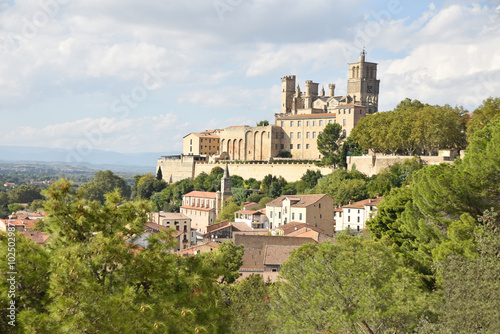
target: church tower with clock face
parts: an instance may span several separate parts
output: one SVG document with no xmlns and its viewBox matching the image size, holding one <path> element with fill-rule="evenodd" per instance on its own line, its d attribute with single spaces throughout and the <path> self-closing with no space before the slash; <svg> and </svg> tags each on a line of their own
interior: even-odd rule
<svg viewBox="0 0 500 334">
<path fill-rule="evenodd" d="M 361 105 L 366 107 L 367 114 L 371 114 L 378 111 L 378 102 L 379 86 L 380 80 L 377 79 L 377 63 L 366 62 L 365 60 L 366 54 L 364 49 L 360 56 L 359 62 L 349 64 L 349 78 L 347 88 L 347 94 L 351 99 L 352 103 Z"/>
</svg>

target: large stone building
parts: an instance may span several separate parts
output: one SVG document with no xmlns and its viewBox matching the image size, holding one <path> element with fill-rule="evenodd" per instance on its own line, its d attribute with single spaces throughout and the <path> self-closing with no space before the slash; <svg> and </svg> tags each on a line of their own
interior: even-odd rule
<svg viewBox="0 0 500 334">
<path fill-rule="evenodd" d="M 221 180 L 221 191 L 213 192 L 193 191 L 183 195 L 182 205 L 180 208 L 180 213 L 190 218 L 191 220 L 191 227 L 196 229 L 201 234 L 207 233 L 207 226 L 214 224 L 222 209 L 226 200 L 232 195 L 231 190 L 231 180 L 227 165 L 223 176 Z"/>
<path fill-rule="evenodd" d="M 308 80 L 305 84 L 305 91 L 302 92 L 299 85 L 295 86 L 297 78 L 293 75 L 281 78 L 282 86 L 282 96 L 281 113 L 275 115 L 275 124 L 280 126 L 283 131 L 281 146 L 284 148 L 280 151 L 290 151 L 293 157 L 299 159 L 322 159 L 317 147 L 317 137 L 328 124 L 337 123 L 342 126 L 344 136 L 349 136 L 352 129 L 361 118 L 378 111 L 379 81 L 376 77 L 377 73 L 377 64 L 364 61 L 367 54 L 363 51 L 358 62 L 349 64 L 349 79 L 347 83 L 347 94 L 343 96 L 335 96 L 335 84 L 329 84 L 328 95 L 326 95 L 324 88 L 318 93 L 319 84 Z"/>
<path fill-rule="evenodd" d="M 371 198 L 360 201 L 338 208 L 335 209 L 335 221 L 336 231 L 348 230 L 360 231 L 364 229 L 366 225 L 366 221 L 372 218 L 376 215 L 377 211 L 377 205 L 382 201 L 382 197 L 376 197 L 378 198 L 371 199 Z"/>
<path fill-rule="evenodd" d="M 326 194 L 313 194 L 309 195 L 287 195 L 281 196 L 266 204 L 266 213 L 269 223 L 269 228 L 272 229 L 291 222 L 308 223 L 325 231 L 327 235 L 333 235 L 334 231 L 334 200 Z"/>
<path fill-rule="evenodd" d="M 227 157 L 231 160 L 252 161 L 258 161 L 267 160 L 278 155 L 282 149 L 281 145 L 282 129 L 278 126 L 269 125 L 267 126 L 257 126 L 253 127 L 247 126 L 233 126 L 218 130 L 221 144 L 220 151 L 223 157 Z"/>
<path fill-rule="evenodd" d="M 216 130 L 210 130 L 199 133 L 191 133 L 183 137 L 183 155 L 203 155 L 207 156 L 217 154 L 219 154 L 220 144 L 220 140 Z"/>
<path fill-rule="evenodd" d="M 221 129 L 209 130 L 199 133 L 190 133 L 184 137 L 183 156 L 164 157 L 158 160 L 157 168 L 162 168 L 163 178 L 169 183 L 183 178 L 196 176 L 193 164 L 210 163 L 221 159 L 238 160 L 244 162 L 267 162 L 287 152 L 295 159 L 308 160 L 320 160 L 322 156 L 317 147 L 317 138 L 328 124 L 337 123 L 341 125 L 345 137 L 349 136 L 351 131 L 361 118 L 378 111 L 379 80 L 377 78 L 377 63 L 365 62 L 366 55 L 363 50 L 357 63 L 349 63 L 349 78 L 347 82 L 347 95 L 335 96 L 335 84 L 328 84 L 328 95 L 324 88 L 319 92 L 319 84 L 306 80 L 304 92 L 298 86 L 294 75 L 286 76 L 281 79 L 282 87 L 281 112 L 274 115 L 274 125 L 260 126 L 233 126 Z M 245 178 L 254 177 L 251 175 L 239 175 Z"/>
</svg>

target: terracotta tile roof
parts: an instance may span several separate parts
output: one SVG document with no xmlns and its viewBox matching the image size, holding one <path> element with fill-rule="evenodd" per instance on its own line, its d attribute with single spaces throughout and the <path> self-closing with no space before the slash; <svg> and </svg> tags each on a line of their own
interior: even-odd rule
<svg viewBox="0 0 500 334">
<path fill-rule="evenodd" d="M 383 198 L 381 197 L 377 197 L 379 198 L 371 199 L 367 199 L 353 203 L 348 205 L 344 205 L 343 208 L 356 208 L 361 209 L 365 207 L 363 206 L 375 206 L 379 204 L 382 200 Z"/>
<path fill-rule="evenodd" d="M 236 231 L 253 231 L 253 229 L 243 222 L 231 222 L 226 224 L 212 230 L 210 230 L 204 235 L 208 235 L 212 232 L 218 231 L 232 226 Z"/>
<path fill-rule="evenodd" d="M 202 207 L 188 206 L 184 205 L 179 208 L 187 209 L 203 211 L 207 211 L 216 210 L 213 208 L 206 208 Z"/>
<path fill-rule="evenodd" d="M 23 232 L 22 232 L 25 237 L 30 239 L 36 243 L 40 245 L 43 245 L 50 237 L 50 235 L 44 232 L 38 231 L 25 231 Z"/>
<path fill-rule="evenodd" d="M 144 230 L 151 230 L 156 233 L 156 232 L 165 231 L 169 231 L 170 229 L 170 228 L 151 222 L 147 222 L 144 227 Z M 184 232 L 175 230 L 172 234 L 172 237 L 176 238 L 180 236 Z"/>
<path fill-rule="evenodd" d="M 290 254 L 293 250 L 298 248 L 300 246 L 279 246 L 270 245 L 266 246 L 265 245 L 264 265 L 281 265 L 289 259 Z"/>
<path fill-rule="evenodd" d="M 183 138 L 188 137 L 186 136 L 193 135 L 198 137 L 207 138 L 212 138 L 217 139 L 221 138 L 217 135 L 213 133 L 216 131 L 204 131 L 206 132 L 196 133 L 190 133 L 184 136 Z"/>
<path fill-rule="evenodd" d="M 13 226 L 17 228 L 21 228 L 21 227 L 27 230 L 30 230 L 34 228 L 37 221 L 38 220 L 22 219 L 0 219 L 3 223 L 5 226 L 5 228 L 8 228 L 9 226 Z"/>
<path fill-rule="evenodd" d="M 301 114 L 286 116 L 277 116 L 276 118 L 277 120 L 286 119 L 293 119 L 312 118 L 316 118 L 314 119 L 321 118 L 336 118 L 337 114 L 335 113 L 314 113 L 312 114 Z"/>
<path fill-rule="evenodd" d="M 313 226 L 306 223 L 296 222 L 290 222 L 290 223 L 282 225 L 276 228 L 276 229 L 283 230 L 283 234 L 288 237 L 291 233 L 299 230 L 306 227 L 309 229 L 325 234 L 326 234 L 326 231 L 318 227 Z"/>
<path fill-rule="evenodd" d="M 329 195 L 323 194 L 314 194 L 310 195 L 285 195 L 281 196 L 270 202 L 265 205 L 268 206 L 282 206 L 283 201 L 286 198 L 290 199 L 292 208 L 293 207 L 306 207 L 315 203 L 324 197 Z"/>
<path fill-rule="evenodd" d="M 348 104 L 344 104 L 336 106 L 336 108 L 341 108 L 347 106 L 352 106 L 366 108 L 366 106 L 364 106 L 357 104 L 350 103 Z"/>
<path fill-rule="evenodd" d="M 260 215 L 263 213 L 259 210 L 238 210 L 240 211 L 236 211 L 235 213 L 246 214 L 256 215 Z"/>
<path fill-rule="evenodd" d="M 171 219 L 190 219 L 189 217 L 181 213 L 171 212 L 160 212 L 159 216 L 160 218 Z"/>
<path fill-rule="evenodd" d="M 240 272 L 264 272 L 264 261 L 266 250 L 266 246 L 276 246 L 297 247 L 307 243 L 315 243 L 315 240 L 308 238 L 302 238 L 279 236 L 257 235 L 234 234 L 234 241 L 236 245 L 244 245 L 244 254 L 242 259 L 243 263 L 240 269 Z"/>
<path fill-rule="evenodd" d="M 193 191 L 192 191 L 184 195 L 184 197 L 192 197 L 207 198 L 211 198 L 215 199 L 216 197 L 216 193 L 214 192 Z"/>
<path fill-rule="evenodd" d="M 342 210 L 343 212 L 342 207 L 337 207 L 339 208 L 335 208 L 334 211 L 335 212 L 342 212 Z"/>
<path fill-rule="evenodd" d="M 176 253 L 179 255 L 194 255 L 198 250 L 203 248 L 204 247 L 218 248 L 219 247 L 219 243 L 218 243 L 210 241 L 208 242 L 197 245 L 181 250 Z"/>
</svg>

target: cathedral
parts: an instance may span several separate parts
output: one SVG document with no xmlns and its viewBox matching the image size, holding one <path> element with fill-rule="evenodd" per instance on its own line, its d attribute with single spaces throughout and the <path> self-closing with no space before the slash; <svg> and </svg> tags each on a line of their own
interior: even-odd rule
<svg viewBox="0 0 500 334">
<path fill-rule="evenodd" d="M 273 159 L 286 155 L 298 160 L 321 160 L 322 156 L 317 147 L 317 138 L 328 124 L 337 123 L 342 127 L 343 136 L 347 137 L 360 119 L 378 111 L 379 80 L 377 78 L 377 63 L 367 62 L 364 49 L 357 62 L 349 64 L 347 87 L 347 94 L 339 96 L 335 96 L 335 84 L 328 84 L 328 95 L 323 87 L 319 92 L 319 84 L 309 80 L 305 82 L 304 92 L 297 83 L 295 74 L 281 78 L 282 87 L 280 113 L 275 114 L 273 125 L 256 126 L 240 125 L 219 129 L 209 130 L 199 133 L 190 133 L 183 138 L 183 153 L 179 156 L 165 156 L 159 159 L 157 168 L 162 168 L 164 179 L 170 183 L 189 177 L 194 177 L 206 168 L 211 168 L 211 164 L 221 160 L 260 163 L 262 167 Z M 239 175 L 246 172 L 238 170 Z"/>
</svg>

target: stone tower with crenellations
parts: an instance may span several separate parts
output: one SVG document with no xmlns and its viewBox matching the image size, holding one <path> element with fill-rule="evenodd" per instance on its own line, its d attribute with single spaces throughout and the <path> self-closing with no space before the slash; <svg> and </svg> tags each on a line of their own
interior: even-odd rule
<svg viewBox="0 0 500 334">
<path fill-rule="evenodd" d="M 349 79 L 347 85 L 347 93 L 354 103 L 367 107 L 367 114 L 371 114 L 378 111 L 378 97 L 380 80 L 377 79 L 377 63 L 366 62 L 366 53 L 364 49 L 360 55 L 359 62 L 349 64 Z"/>
</svg>

